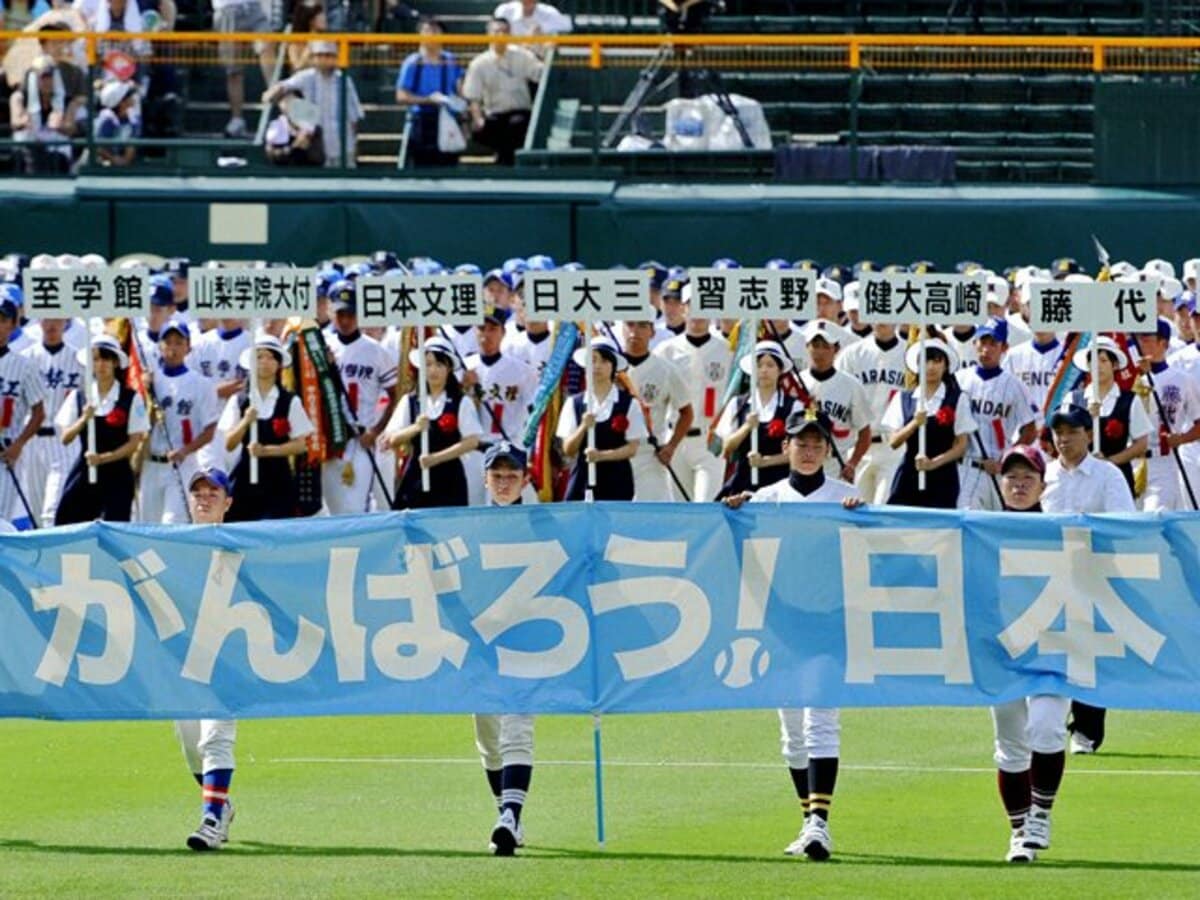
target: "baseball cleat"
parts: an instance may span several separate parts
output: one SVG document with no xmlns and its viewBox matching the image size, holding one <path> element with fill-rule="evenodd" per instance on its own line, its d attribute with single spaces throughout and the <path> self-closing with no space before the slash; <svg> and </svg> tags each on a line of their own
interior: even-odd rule
<svg viewBox="0 0 1200 900">
<path fill-rule="evenodd" d="M 1026 816 L 1023 829 L 1024 833 L 1024 847 L 1036 850 L 1047 850 L 1050 845 L 1050 838 L 1051 824 L 1049 811 L 1035 808 Z"/>
<path fill-rule="evenodd" d="M 1036 850 L 1026 846 L 1026 834 L 1023 828 L 1012 831 L 1010 846 L 1005 858 L 1006 862 L 1013 863 L 1031 863 L 1036 860 Z"/>
<path fill-rule="evenodd" d="M 810 859 L 816 861 L 824 861 L 830 857 L 832 850 L 832 839 L 826 822 L 820 816 L 812 815 L 809 820 L 799 838 L 802 852 Z"/>
<path fill-rule="evenodd" d="M 205 815 L 199 826 L 187 839 L 187 846 L 191 849 L 197 851 L 206 851 L 219 850 L 222 844 L 221 821 L 210 815 Z"/>
<path fill-rule="evenodd" d="M 518 845 L 517 824 L 511 810 L 503 810 L 492 832 L 489 846 L 496 856 L 513 856 Z"/>
<path fill-rule="evenodd" d="M 806 816 L 802 827 L 796 838 L 784 849 L 784 854 L 790 856 L 799 856 L 803 855 L 803 849 L 805 833 L 807 829 L 808 818 Z"/>
<path fill-rule="evenodd" d="M 1094 754 L 1096 750 L 1094 742 L 1090 739 L 1078 732 L 1074 732 L 1071 736 L 1070 743 L 1070 752 L 1074 755 L 1083 755 Z"/>
<path fill-rule="evenodd" d="M 222 843 L 227 843 L 229 839 L 229 832 L 235 813 L 234 807 L 231 800 L 226 799 L 224 811 L 220 821 L 219 830 Z"/>
</svg>

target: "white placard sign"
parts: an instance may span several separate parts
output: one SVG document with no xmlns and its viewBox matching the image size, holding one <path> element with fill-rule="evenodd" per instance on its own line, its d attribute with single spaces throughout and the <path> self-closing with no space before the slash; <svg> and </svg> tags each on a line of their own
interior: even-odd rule
<svg viewBox="0 0 1200 900">
<path fill-rule="evenodd" d="M 555 270 L 524 273 L 523 297 L 526 321 L 623 321 L 652 320 L 657 316 L 649 297 L 649 272 L 634 270 Z"/>
<path fill-rule="evenodd" d="M 810 319 L 816 317 L 816 273 L 805 270 L 751 269 L 710 269 L 692 268 L 688 273 L 691 289 L 690 314 L 696 317 L 738 319 Z"/>
<path fill-rule="evenodd" d="M 987 284 L 985 275 L 863 273 L 860 282 L 860 321 L 869 324 L 885 324 L 918 323 L 954 326 L 976 325 L 988 319 L 986 304 Z"/>
<path fill-rule="evenodd" d="M 1151 332 L 1157 328 L 1157 303 L 1158 281 L 1134 282 L 1097 282 L 1093 283 L 1054 281 L 1029 283 L 1030 326 L 1036 331 L 1059 332 L 1063 331 L 1094 332 L 1118 331 L 1125 332 Z"/>
<path fill-rule="evenodd" d="M 483 291 L 481 277 L 465 274 L 417 276 L 373 276 L 361 278 L 357 281 L 358 317 L 360 326 L 409 325 L 462 325 L 481 324 L 483 316 Z"/>
<path fill-rule="evenodd" d="M 111 318 L 144 316 L 148 308 L 148 276 L 146 270 L 138 268 L 124 269 L 79 267 L 70 269 L 26 270 L 23 277 L 23 290 L 25 301 L 25 314 L 34 319 L 59 318 Z"/>
<path fill-rule="evenodd" d="M 316 270 L 311 268 L 222 268 L 190 268 L 188 275 L 189 297 L 189 313 L 199 318 L 278 319 L 296 316 L 311 318 L 316 316 Z"/>
</svg>

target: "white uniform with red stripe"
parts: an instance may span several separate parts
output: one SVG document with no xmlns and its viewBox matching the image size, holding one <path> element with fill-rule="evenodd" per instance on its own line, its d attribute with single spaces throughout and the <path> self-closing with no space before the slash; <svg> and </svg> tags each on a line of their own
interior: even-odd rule
<svg viewBox="0 0 1200 900">
<path fill-rule="evenodd" d="M 394 387 L 397 379 L 397 364 L 393 356 L 372 338 L 360 334 L 348 342 L 335 332 L 325 338 L 345 387 L 350 407 L 350 423 L 356 421 L 365 429 L 382 428 L 382 395 Z M 331 515 L 367 512 L 374 478 L 371 460 L 356 434 L 347 444 L 340 458 L 331 459 L 322 465 L 322 486 L 324 503 Z"/>
<path fill-rule="evenodd" d="M 1063 344 L 1056 339 L 1049 344 L 1042 345 L 1032 341 L 1025 342 L 1007 352 L 1002 363 L 1002 368 L 1017 377 L 1022 383 L 1034 406 L 1039 426 L 1044 422 L 1045 414 L 1044 408 L 1050 387 L 1058 370 L 1063 351 Z"/>
<path fill-rule="evenodd" d="M 63 444 L 54 426 L 58 412 L 69 394 L 83 384 L 84 366 L 78 361 L 75 350 L 65 343 L 53 351 L 40 343 L 23 352 L 36 366 L 45 391 L 45 418 L 37 436 L 27 444 L 20 460 L 23 467 L 22 484 L 31 507 L 45 526 L 52 525 L 65 480 L 79 453 L 79 443 L 68 446 Z"/>
<path fill-rule="evenodd" d="M 480 391 L 477 397 L 469 391 L 477 402 L 480 422 L 483 430 L 481 441 L 486 445 L 504 438 L 516 445 L 523 445 L 522 438 L 533 397 L 538 387 L 538 374 L 525 362 L 513 356 L 503 353 L 486 361 L 479 353 L 466 358 L 467 369 L 475 374 Z"/>
<path fill-rule="evenodd" d="M 1160 416 L 1158 403 L 1150 395 L 1145 400 L 1151 427 L 1148 451 L 1146 488 L 1140 499 L 1141 508 L 1146 511 L 1192 509 L 1191 501 L 1184 487 L 1178 464 L 1166 441 L 1167 434 L 1186 432 L 1200 419 L 1200 384 L 1179 367 L 1157 364 L 1151 371 L 1154 389 L 1166 418 Z M 1200 498 L 1200 476 L 1196 464 L 1198 446 L 1195 442 L 1179 447 L 1180 458 L 1186 469 L 1191 488 Z"/>
<path fill-rule="evenodd" d="M 870 336 L 839 352 L 835 364 L 836 368 L 858 379 L 867 401 L 872 435 L 871 448 L 860 464 L 855 481 L 861 495 L 867 502 L 882 505 L 887 502 L 895 471 L 903 457 L 903 449 L 893 450 L 884 439 L 882 425 L 883 416 L 893 396 L 904 389 L 906 344 L 897 337 L 881 346 L 876 337 Z"/>
<path fill-rule="evenodd" d="M 804 387 L 821 412 L 825 413 L 831 421 L 834 442 L 843 463 L 850 460 L 860 431 L 872 425 L 872 412 L 865 391 L 857 378 L 835 368 L 819 376 L 814 374 L 811 369 L 801 373 L 800 378 Z M 832 453 L 825 467 L 827 477 L 836 478 L 840 476 L 841 465 Z"/>
<path fill-rule="evenodd" d="M 142 469 L 139 498 L 139 521 L 153 523 L 185 523 L 189 521 L 186 485 L 192 474 L 208 459 L 211 452 L 203 448 L 187 456 L 178 466 L 178 473 L 166 460 L 167 454 L 192 442 L 209 426 L 217 423 L 221 410 L 214 381 L 184 366 L 169 372 L 161 368 L 152 376 L 155 398 L 163 413 L 163 421 L 151 427 L 150 454 Z"/>
<path fill-rule="evenodd" d="M 1034 406 L 1024 386 L 1018 378 L 1001 367 L 984 371 L 978 365 L 957 372 L 960 387 L 970 400 L 972 414 L 979 427 L 972 437 L 960 469 L 960 489 L 958 507 L 962 509 L 1000 510 L 1001 502 L 992 478 L 977 465 L 982 459 L 999 460 L 1006 449 L 1014 444 L 1021 429 L 1037 420 Z"/>
<path fill-rule="evenodd" d="M 672 469 L 695 502 L 711 502 L 722 485 L 725 466 L 724 459 L 712 453 L 706 444 L 710 425 L 714 426 L 721 412 L 719 406 L 728 381 L 734 356 L 726 341 L 708 334 L 696 339 L 684 334 L 664 342 L 653 351 L 655 355 L 676 365 L 684 376 L 694 414 L 693 426 L 679 446 L 672 462 Z"/>
<path fill-rule="evenodd" d="M 670 438 L 671 431 L 666 422 L 678 420 L 678 410 L 690 404 L 691 398 L 682 372 L 676 363 L 652 353 L 636 364 L 631 359 L 628 373 L 639 397 L 649 412 L 648 427 L 653 429 L 653 436 L 662 444 Z M 641 441 L 632 462 L 636 501 L 669 502 L 674 498 L 667 467 L 656 458 L 656 452 L 649 440 Z"/>
<path fill-rule="evenodd" d="M 33 405 L 45 401 L 45 389 L 34 362 L 27 357 L 6 347 L 0 349 L 0 445 L 7 447 L 22 431 Z M 28 518 L 11 476 L 0 462 L 0 517 L 15 521 Z M 13 470 L 28 498 L 27 489 L 30 480 L 27 475 L 31 445 L 27 443 Z M 39 510 L 30 506 L 35 515 Z"/>
</svg>

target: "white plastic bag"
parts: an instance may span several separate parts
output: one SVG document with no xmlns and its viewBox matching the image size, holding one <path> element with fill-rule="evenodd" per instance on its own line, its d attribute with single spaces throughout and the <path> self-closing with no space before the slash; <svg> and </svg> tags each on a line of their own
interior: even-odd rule
<svg viewBox="0 0 1200 900">
<path fill-rule="evenodd" d="M 438 134 L 437 145 L 440 152 L 450 154 L 461 154 L 466 148 L 467 142 L 463 132 L 455 116 L 443 105 L 439 110 L 438 119 Z"/>
</svg>

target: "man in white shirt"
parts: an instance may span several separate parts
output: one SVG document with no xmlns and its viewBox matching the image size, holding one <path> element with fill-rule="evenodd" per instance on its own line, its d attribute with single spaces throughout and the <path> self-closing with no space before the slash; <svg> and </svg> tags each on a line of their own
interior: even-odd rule
<svg viewBox="0 0 1200 900">
<path fill-rule="evenodd" d="M 531 0 L 510 0 L 497 6 L 493 14 L 493 18 L 506 20 L 509 24 L 512 34 L 517 36 L 562 34 L 572 32 L 572 19 L 552 5 Z"/>
<path fill-rule="evenodd" d="M 839 765 L 840 743 L 839 710 L 832 708 L 809 707 L 801 709 L 780 709 L 783 754 L 803 810 L 804 822 L 798 837 L 784 851 L 791 856 L 803 855 L 814 861 L 827 860 L 833 851 L 828 822 Z M 840 503 L 849 509 L 861 505 L 860 495 L 853 485 L 826 477 L 826 471 L 834 440 L 831 421 L 812 406 L 792 412 L 786 424 L 789 477 L 752 493 L 744 493 L 725 498 L 726 505 L 736 510 L 744 503 Z"/>
<path fill-rule="evenodd" d="M 531 52 L 523 46 L 497 42 L 472 60 L 468 67 L 461 94 L 469 101 L 472 127 L 479 141 L 497 151 L 497 163 L 511 166 L 515 160 L 515 151 L 523 145 L 532 107 L 532 84 L 540 80 L 544 64 Z M 508 20 L 498 18 L 490 20 L 487 30 L 490 36 L 507 36 L 512 32 Z"/>
<path fill-rule="evenodd" d="M 1152 392 L 1146 399 L 1152 431 L 1147 456 L 1147 484 L 1141 500 L 1144 511 L 1195 509 L 1186 486 L 1194 493 L 1200 486 L 1194 470 L 1186 472 L 1188 483 L 1184 483 L 1185 471 L 1182 466 L 1183 457 L 1173 451 L 1186 452 L 1185 448 L 1200 439 L 1200 385 L 1181 369 L 1167 364 L 1166 359 L 1171 337 L 1170 321 L 1159 317 L 1157 331 L 1136 336 L 1141 358 L 1139 362 L 1145 379 Z"/>
</svg>

